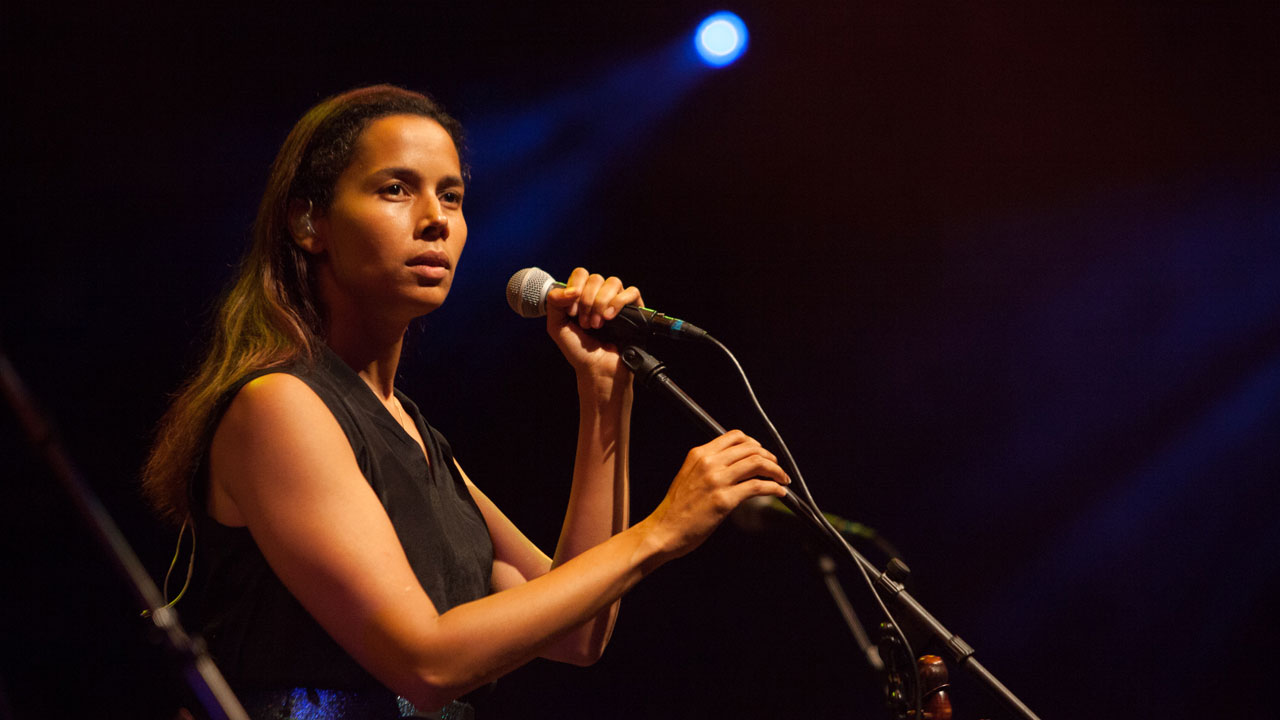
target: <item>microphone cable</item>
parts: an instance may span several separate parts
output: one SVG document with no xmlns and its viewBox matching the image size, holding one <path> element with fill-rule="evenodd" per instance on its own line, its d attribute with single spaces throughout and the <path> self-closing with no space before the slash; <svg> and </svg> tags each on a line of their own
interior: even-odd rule
<svg viewBox="0 0 1280 720">
<path fill-rule="evenodd" d="M 799 494 L 788 489 L 788 496 L 795 499 L 797 507 L 820 532 L 824 533 L 853 560 L 881 610 L 888 619 L 906 650 L 910 666 L 914 668 L 915 655 L 904 631 L 886 605 L 859 556 L 845 538 L 827 519 L 818 507 L 792 454 L 760 403 L 741 364 L 729 349 L 715 337 L 696 327 L 653 311 L 647 311 L 650 315 L 642 319 L 642 324 L 654 329 L 649 323 L 655 318 L 660 321 L 662 329 L 658 334 L 679 335 L 684 327 L 693 332 L 685 337 L 712 343 L 728 358 L 735 368 L 753 405 L 779 450 L 784 469 L 793 479 L 792 485 L 799 489 Z M 562 286 L 548 272 L 536 267 L 529 267 L 518 271 L 510 277 L 506 287 L 507 301 L 512 310 L 523 317 L 538 317 L 545 314 L 545 295 L 553 286 Z M 914 703 L 917 718 L 924 718 L 920 683 L 913 673 Z"/>
<path fill-rule="evenodd" d="M 818 525 L 838 546 L 842 547 L 859 569 L 860 573 L 877 604 L 894 629 L 907 654 L 912 677 L 912 689 L 916 718 L 924 718 L 923 701 L 919 679 L 914 669 L 916 660 L 914 651 L 903 629 L 887 606 L 871 578 L 863 562 L 859 562 L 855 551 L 845 538 L 827 519 L 816 503 L 791 452 L 759 401 L 745 371 L 730 349 L 712 335 L 706 334 L 702 339 L 714 345 L 727 357 L 736 370 L 751 402 L 779 450 L 784 468 L 793 479 L 792 485 L 800 490 L 796 497 L 810 520 Z"/>
</svg>

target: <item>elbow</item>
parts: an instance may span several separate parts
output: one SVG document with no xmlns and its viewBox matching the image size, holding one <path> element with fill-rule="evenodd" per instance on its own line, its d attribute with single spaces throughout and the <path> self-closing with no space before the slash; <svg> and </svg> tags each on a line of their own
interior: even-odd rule
<svg viewBox="0 0 1280 720">
<path fill-rule="evenodd" d="M 584 648 L 564 659 L 564 662 L 579 667 L 589 667 L 599 661 L 603 655 L 604 649 L 603 645 L 598 647 Z"/>
<path fill-rule="evenodd" d="M 610 616 L 606 622 L 589 623 L 580 627 L 574 632 L 566 636 L 555 648 L 555 660 L 580 667 L 589 667 L 601 659 L 612 636 L 614 616 Z"/>
<path fill-rule="evenodd" d="M 398 686 L 392 686 L 396 692 L 409 701 L 421 712 L 435 712 L 484 683 L 484 679 L 475 676 L 471 673 L 460 672 L 455 668 L 418 668 L 418 670 L 405 674 Z"/>
<path fill-rule="evenodd" d="M 426 676 L 419 676 L 409 679 L 393 690 L 406 699 L 420 712 L 435 712 L 447 705 L 463 693 L 452 693 L 447 685 L 441 683 L 436 679 Z"/>
<path fill-rule="evenodd" d="M 414 705 L 419 711 L 432 712 L 441 709 L 465 694 L 484 685 L 502 673 L 503 667 L 500 658 L 494 658 L 482 651 L 484 643 L 476 642 L 475 638 L 441 627 L 437 615 L 400 634 L 397 642 L 388 641 L 367 643 L 362 649 L 362 663 L 382 684 Z M 390 633 L 378 639 L 390 638 Z"/>
<path fill-rule="evenodd" d="M 432 713 L 440 710 L 469 691 L 470 688 L 462 684 L 452 683 L 446 680 L 426 677 L 422 677 L 408 687 L 403 687 L 396 691 L 403 697 L 411 702 L 418 711 Z"/>
<path fill-rule="evenodd" d="M 555 647 L 553 652 L 545 655 L 548 659 L 580 667 L 589 667 L 601 659 L 608 642 L 608 637 L 602 638 L 586 638 L 578 642 L 562 643 Z"/>
</svg>

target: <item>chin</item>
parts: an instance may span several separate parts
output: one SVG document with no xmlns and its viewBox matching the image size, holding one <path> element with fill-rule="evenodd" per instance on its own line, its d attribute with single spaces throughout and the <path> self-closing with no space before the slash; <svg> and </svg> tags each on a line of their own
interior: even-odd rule
<svg viewBox="0 0 1280 720">
<path fill-rule="evenodd" d="M 448 286 L 438 286 L 430 288 L 434 292 L 427 293 L 421 292 L 415 293 L 414 302 L 414 306 L 415 316 L 419 317 L 430 313 L 441 307 L 445 302 L 448 296 Z"/>
</svg>

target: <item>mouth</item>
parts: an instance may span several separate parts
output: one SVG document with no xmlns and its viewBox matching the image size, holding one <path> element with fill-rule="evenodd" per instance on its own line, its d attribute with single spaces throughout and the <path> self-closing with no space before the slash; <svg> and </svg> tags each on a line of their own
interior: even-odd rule
<svg viewBox="0 0 1280 720">
<path fill-rule="evenodd" d="M 440 268 L 446 270 L 451 269 L 451 263 L 446 253 L 436 250 L 431 250 L 419 254 L 410 259 L 406 264 L 411 267 L 425 267 Z"/>
<path fill-rule="evenodd" d="M 427 251 L 415 256 L 405 263 L 411 271 L 422 280 L 433 282 L 438 282 L 447 278 L 451 267 L 451 263 L 447 255 L 440 251 Z"/>
</svg>

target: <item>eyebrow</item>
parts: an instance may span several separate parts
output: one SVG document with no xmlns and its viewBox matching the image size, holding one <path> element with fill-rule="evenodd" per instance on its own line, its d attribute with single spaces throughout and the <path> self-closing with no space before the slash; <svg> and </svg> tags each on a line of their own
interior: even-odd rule
<svg viewBox="0 0 1280 720">
<path fill-rule="evenodd" d="M 406 177 L 418 184 L 422 183 L 423 177 L 421 173 L 412 168 L 399 166 L 382 168 L 376 171 L 370 176 L 371 179 L 380 180 L 396 177 Z M 439 187 L 466 187 L 463 179 L 457 175 L 445 175 L 438 184 Z"/>
</svg>

